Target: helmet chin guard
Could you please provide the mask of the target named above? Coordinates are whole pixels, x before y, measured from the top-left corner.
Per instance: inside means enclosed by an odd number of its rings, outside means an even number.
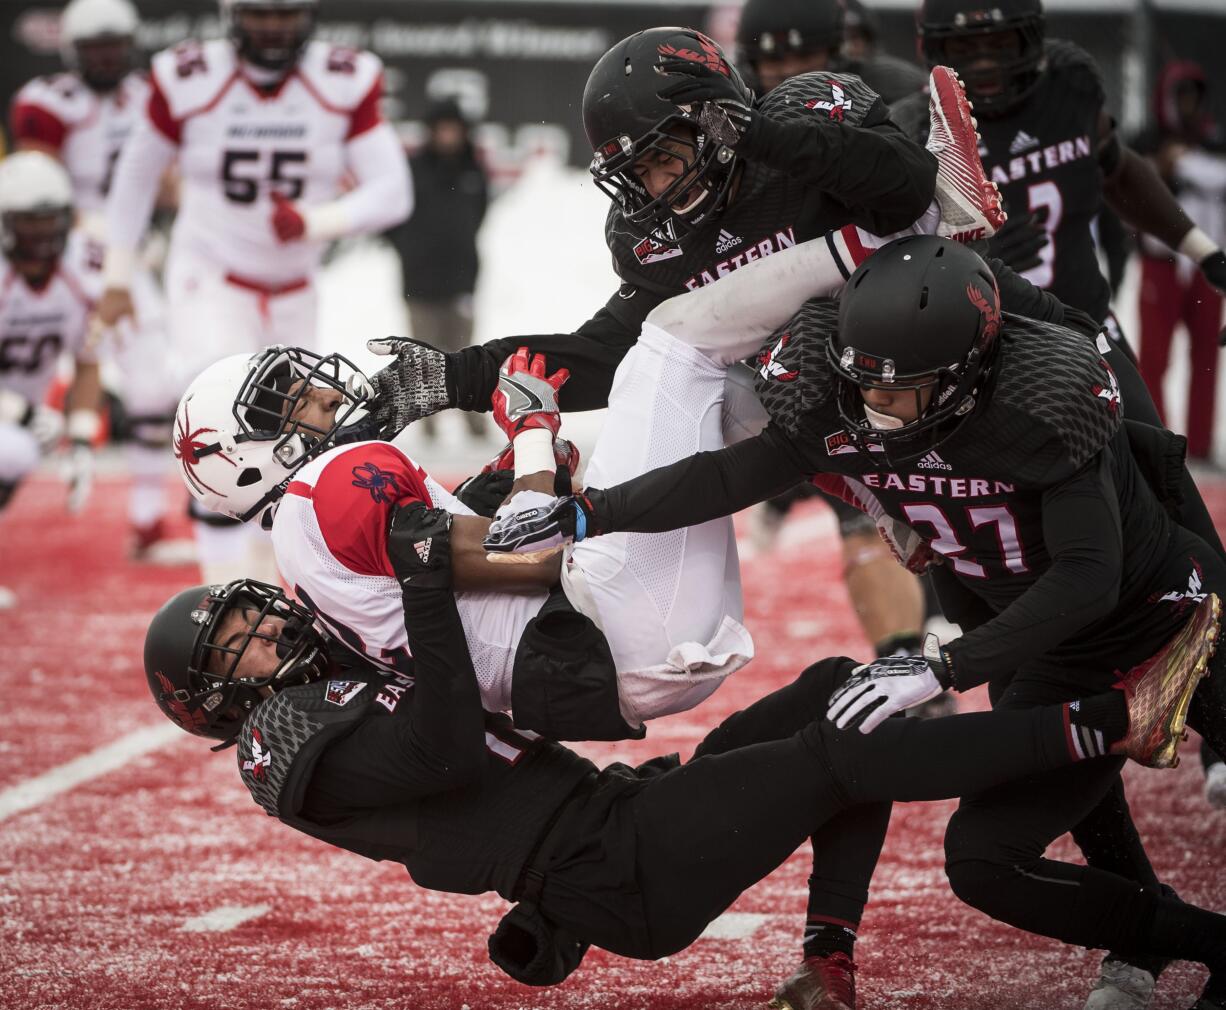
[[[303,349],[274,345],[254,355],[235,355],[216,362],[197,377],[182,398],[176,412],[173,451],[188,491],[208,509],[244,521],[256,518],[279,499],[296,471],[328,449],[341,426],[357,419],[371,395],[366,378],[350,361],[338,354],[320,355]],[[311,400],[321,392],[332,396],[336,409],[322,421],[312,421]]]

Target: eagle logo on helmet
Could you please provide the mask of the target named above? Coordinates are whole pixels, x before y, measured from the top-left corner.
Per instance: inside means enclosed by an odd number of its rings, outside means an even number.
[[[210,433],[217,433],[215,428],[192,428],[188,409],[185,402],[181,417],[176,417],[176,427],[173,452],[176,459],[180,461],[186,479],[198,493],[208,491],[222,497],[229,497],[205,483],[195,472],[195,467],[200,461],[200,451],[211,447],[209,443],[199,441],[199,436]],[[224,453],[215,453],[232,466],[238,465]]]
[[[266,781],[267,771],[271,762],[271,749],[265,749],[262,735],[257,727],[252,728],[251,742],[252,760],[243,760],[241,770],[245,772],[250,772],[253,779],[258,782]]]
[[[983,337],[987,339],[994,339],[999,332],[1001,321],[999,302],[993,305],[980,289],[972,283],[968,283],[966,290],[967,297],[984,319]]]
[[[695,37],[698,41],[700,50],[675,46],[667,43],[657,46],[660,56],[671,57],[700,64],[727,77],[731,76],[730,68],[717,44],[701,32],[695,32]]]
[[[160,670],[155,673],[163,689],[162,700],[170,711],[172,718],[185,730],[195,733],[198,729],[206,726],[206,718],[203,712],[189,710],[180,698],[174,686],[168,678]]]

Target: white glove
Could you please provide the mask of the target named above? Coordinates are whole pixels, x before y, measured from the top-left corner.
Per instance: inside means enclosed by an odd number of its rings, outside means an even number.
[[[28,423],[28,427],[44,452],[50,451],[56,447],[64,433],[65,421],[63,414],[53,408],[40,404],[34,408],[33,413]]]
[[[869,734],[886,719],[895,714],[934,698],[952,685],[947,659],[934,635],[927,635],[923,657],[885,657],[855,668],[851,677],[830,697],[827,716],[840,730],[859,725],[860,733]]]
[[[92,490],[94,467],[93,451],[89,444],[74,441],[66,454],[62,466],[63,477],[68,486],[67,509],[70,514],[78,514],[86,503]]]

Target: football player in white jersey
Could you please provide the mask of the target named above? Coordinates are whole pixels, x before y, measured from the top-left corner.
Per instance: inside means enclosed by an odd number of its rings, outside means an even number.
[[[15,146],[23,150],[42,150],[60,159],[70,175],[80,223],[87,233],[105,244],[103,210],[113,171],[123,143],[144,113],[149,94],[148,75],[134,68],[138,12],[129,0],[71,0],[61,14],[61,38],[65,72],[32,80],[19,91],[12,104],[10,119]],[[121,326],[107,349],[120,375],[119,392],[133,437],[126,454],[132,483],[128,506],[134,559],[153,560],[166,543],[166,447],[179,388],[168,379],[164,308],[157,284],[149,270],[137,270],[133,283],[139,326],[130,321]]]
[[[149,219],[159,176],[177,157],[180,175],[180,201],[166,268],[167,319],[180,388],[212,360],[279,342],[313,343],[316,324],[315,276],[326,242],[343,236],[382,230],[404,219],[412,208],[407,163],[397,136],[379,113],[383,66],[373,54],[311,40],[317,0],[221,0],[227,39],[185,42],[152,58],[149,103],[117,163],[107,206],[106,292],[98,310],[107,326],[132,313],[131,276],[136,249]],[[237,529],[204,528],[197,522],[197,539],[207,580],[225,582],[236,569],[253,570],[244,561],[252,546]]]
[[[97,365],[86,343],[89,316],[101,286],[102,250],[73,229],[72,188],[66,171],[56,160],[41,152],[19,152],[0,162],[0,350],[0,511],[4,508],[20,481],[37,466],[41,453],[56,447],[65,433],[72,443],[67,466],[70,511],[80,510],[88,494],[92,475],[91,446],[101,427],[98,412],[100,388]],[[62,353],[75,357],[76,371],[66,399],[67,418],[43,404]],[[13,604],[11,591],[0,589],[0,606]]]

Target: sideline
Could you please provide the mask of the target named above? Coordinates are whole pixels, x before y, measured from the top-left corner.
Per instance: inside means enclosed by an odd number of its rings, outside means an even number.
[[[53,797],[120,768],[132,759],[161,748],[177,739],[186,738],[179,727],[167,721],[136,730],[116,740],[35,777],[0,792],[0,822],[42,804]]]

